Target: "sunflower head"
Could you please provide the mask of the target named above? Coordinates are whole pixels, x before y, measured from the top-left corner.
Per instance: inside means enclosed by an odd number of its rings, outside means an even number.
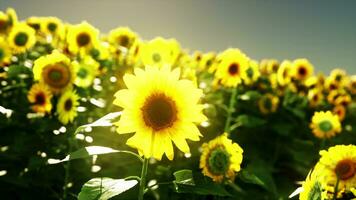
[[[346,86],[346,85],[349,81],[349,77],[347,75],[345,71],[337,68],[337,69],[332,70],[329,77],[327,77],[331,80],[329,81],[333,83],[339,88]]]
[[[69,124],[67,123],[73,122],[74,119],[77,115],[77,107],[79,104],[78,99],[79,101],[79,96],[77,95],[75,91],[69,90],[67,90],[61,95],[58,101],[57,107],[58,117],[59,121],[64,124]]]
[[[12,56],[11,51],[5,39],[1,36],[0,37],[0,67],[5,66],[5,65],[10,63],[11,59]]]
[[[35,44],[36,40],[35,35],[35,31],[31,27],[24,23],[17,23],[11,30],[7,39],[8,39],[8,43],[10,47],[11,48],[17,53],[22,53],[29,49]]]
[[[249,65],[245,71],[242,75],[242,78],[245,84],[250,85],[256,82],[260,76],[259,68],[258,67],[258,63],[256,61],[252,60],[250,60],[249,63]]]
[[[230,48],[221,53],[219,56],[220,63],[218,65],[215,74],[216,79],[217,79],[221,80],[221,84],[227,87],[235,87],[242,82],[242,78],[244,73],[245,73],[249,66],[249,58],[238,49],[234,49]]]
[[[314,68],[312,64],[306,59],[297,59],[293,61],[292,66],[292,75],[294,79],[301,81],[303,81],[310,77],[313,73]]]
[[[322,138],[330,138],[341,132],[341,124],[338,116],[333,114],[331,111],[322,111],[318,112],[315,112],[312,118],[310,126],[315,137]]]
[[[38,80],[48,86],[51,90],[53,92],[57,94],[71,87],[75,79],[76,75],[71,64],[69,59],[63,54],[56,51],[52,52],[54,53],[38,58],[34,63],[33,71],[35,80]]]
[[[348,85],[348,88],[351,94],[355,95],[356,93],[356,75],[354,75],[350,77],[350,81]]]
[[[127,49],[129,49],[137,42],[138,36],[138,35],[129,28],[127,27],[119,27],[115,29],[114,29],[109,32],[108,39],[109,42],[116,47],[123,47]]]
[[[99,43],[99,31],[87,22],[81,22],[83,23],[71,26],[68,27],[67,39],[68,47],[68,48],[71,53],[76,54],[80,53],[81,54],[88,54],[92,49],[97,47]]]
[[[189,152],[189,146],[187,145],[186,138],[197,142],[201,135],[195,124],[207,119],[202,113],[202,106],[198,103],[202,93],[191,81],[185,80],[179,80],[180,74],[179,67],[172,71],[167,67],[160,68],[156,67],[146,67],[145,71],[139,68],[135,68],[135,75],[127,74],[123,78],[128,89],[121,90],[116,93],[114,104],[124,108],[120,120],[116,123],[117,127],[117,132],[121,134],[135,132],[135,135],[126,141],[128,145],[138,149],[139,153],[147,158],[152,157],[157,159],[161,159],[164,152],[171,161],[174,156],[172,142],[173,141],[180,151]]]
[[[343,121],[346,115],[346,110],[345,106],[341,105],[336,105],[333,109],[333,113],[337,115],[338,116],[340,121]]]
[[[278,69],[279,69],[280,65],[279,61],[275,59],[269,59],[266,64],[266,70],[267,74],[270,74],[277,73]]]
[[[43,23],[43,18],[41,17],[35,17],[33,16],[26,19],[26,24],[35,30],[36,32],[37,33],[41,31],[41,26]]]
[[[41,30],[45,35],[50,36],[54,38],[64,39],[65,33],[65,28],[61,20],[55,17],[46,17],[41,20],[41,24],[40,26]]]
[[[154,66],[161,67],[166,65],[170,66],[174,65],[181,51],[179,43],[174,39],[166,39],[159,37],[156,38],[141,45],[140,53],[139,51],[140,58],[144,66]]]
[[[313,107],[314,108],[320,105],[323,100],[324,97],[322,91],[321,91],[317,88],[309,90],[307,96],[309,103],[310,107]]]
[[[262,114],[267,114],[276,112],[277,108],[278,110],[279,99],[278,97],[273,95],[269,93],[268,93],[264,95],[259,99],[258,104],[259,110],[260,110]]]
[[[74,70],[76,74],[76,78],[74,83],[75,83],[77,86],[86,88],[93,84],[94,79],[98,73],[99,65],[99,63],[90,56],[86,56],[79,62],[75,61],[73,62]]]
[[[233,143],[232,140],[227,138],[227,134],[224,134],[202,145],[202,154],[200,158],[200,167],[204,175],[210,177],[216,182],[221,182],[225,179],[233,180],[236,172],[240,171],[240,164],[241,166],[243,156],[242,155],[243,151],[241,147],[237,143]]]
[[[49,89],[46,85],[38,83],[35,83],[31,88],[28,93],[28,99],[32,106],[31,105],[32,110],[38,113],[48,113],[51,111],[52,107],[51,101],[52,95],[51,91]]]
[[[292,67],[291,68],[292,64],[291,61],[287,60],[284,60],[279,67],[277,71],[277,80],[279,85],[281,86],[285,86],[291,82],[291,76],[290,72]]]

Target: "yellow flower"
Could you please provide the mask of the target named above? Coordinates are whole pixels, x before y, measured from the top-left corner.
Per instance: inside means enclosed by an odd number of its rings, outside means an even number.
[[[172,66],[173,66],[177,59],[180,53],[180,47],[177,41],[173,39],[169,39],[169,40],[159,37],[156,38],[148,42],[142,44],[139,54],[140,54],[140,58],[144,66],[156,66],[161,67],[167,65],[171,67]]]
[[[346,113],[346,109],[345,106],[341,105],[336,105],[333,109],[333,113],[337,115],[338,116],[340,121],[343,121],[345,117]]]
[[[249,65],[245,71],[242,75],[242,78],[245,84],[250,85],[256,82],[260,76],[259,68],[258,63],[254,60],[250,60],[249,63]]]
[[[0,34],[6,34],[9,28],[8,19],[8,17],[4,12],[0,11]]]
[[[73,25],[68,27],[67,39],[68,47],[69,51],[73,54],[85,54],[89,53],[92,49],[97,47],[99,43],[99,31],[87,22],[82,22],[81,24]]]
[[[306,180],[303,183],[302,187],[303,189],[299,196],[299,200],[325,200],[326,198],[326,192],[327,192],[324,187],[323,189],[323,184],[320,182],[318,174],[318,169],[314,169],[308,173]]]
[[[80,87],[84,87],[85,88],[91,86],[95,77],[97,74],[98,73],[99,63],[95,61],[92,57],[88,56],[86,56],[79,62],[75,61],[73,63],[76,74],[75,84]]]
[[[338,116],[329,111],[323,112],[325,111],[321,111],[319,112],[315,112],[312,118],[310,126],[314,135],[319,138],[330,138],[341,132],[342,129],[339,118]]]
[[[352,102],[351,96],[349,94],[345,93],[346,94],[342,94],[336,97],[334,104],[337,105],[342,105],[346,107],[347,106]]]
[[[19,23],[14,25],[14,26],[11,30],[8,37],[8,43],[10,47],[11,48],[17,53],[22,53],[29,49],[34,45],[36,41],[35,32],[31,27],[24,23]]]
[[[227,138],[227,134],[226,133],[202,145],[202,154],[200,158],[200,167],[204,175],[209,177],[213,179],[213,181],[218,182],[222,182],[225,178],[233,181],[235,177],[235,173],[240,171],[240,166],[242,162],[243,158],[243,150],[237,143],[233,143],[232,140]]]
[[[115,124],[118,126],[117,130],[118,134],[135,133],[127,142],[129,146],[136,148],[141,155],[143,154],[146,158],[153,157],[160,160],[165,152],[168,159],[172,160],[174,156],[172,141],[181,151],[186,152],[190,151],[186,141],[188,139],[195,141],[199,141],[200,132],[194,123],[200,123],[207,119],[202,113],[203,106],[197,103],[202,95],[202,90],[196,88],[192,82],[187,80],[179,80],[180,73],[178,68],[172,71],[167,67],[160,68],[147,66],[145,71],[139,68],[135,68],[135,75],[129,74],[124,75],[123,79],[128,89],[124,89],[117,92],[115,96],[114,104],[124,108],[120,120]]]
[[[308,91],[308,96],[307,96],[308,98],[310,107],[314,108],[320,105],[322,101],[324,96],[323,95],[322,91],[321,91],[317,88],[313,89],[312,89]]]
[[[17,24],[18,22],[18,18],[16,12],[13,8],[8,8],[6,11],[6,13],[8,17],[8,23],[11,27]]]
[[[331,80],[329,81],[335,84],[337,88],[340,88],[346,86],[346,85],[349,81],[348,77],[345,71],[340,69],[336,69],[332,70],[329,77],[327,78]]]
[[[303,81],[310,77],[312,74],[313,76],[313,65],[306,59],[297,59],[293,61],[292,66],[292,72],[293,78],[297,79],[295,80]]]
[[[209,70],[210,73],[213,73],[215,70],[217,68],[213,66],[216,66],[214,63],[216,55],[215,52],[209,52],[204,54],[203,53],[201,60],[198,64],[198,70],[202,71],[207,70]]]
[[[268,93],[264,95],[259,99],[258,104],[259,109],[263,114],[267,114],[271,113],[276,112],[277,108],[278,110],[279,99],[278,97]]]
[[[12,56],[11,51],[8,46],[8,45],[3,37],[0,36],[0,67],[4,66],[10,63],[11,59]]]
[[[356,75],[354,75],[350,77],[350,81],[348,87],[349,91],[350,89],[351,94],[355,95],[356,93]]]
[[[280,86],[284,86],[288,85],[291,81],[291,71],[292,65],[291,61],[287,60],[284,60],[281,64],[277,71],[277,81]]]
[[[349,191],[351,189],[356,187],[356,145],[335,145],[337,146],[330,147],[327,151],[325,150],[320,151],[321,157],[317,165],[319,165],[321,169],[321,176],[322,176],[321,180],[328,185],[335,187],[338,178],[339,180],[338,187],[338,191]]]
[[[39,83],[35,83],[37,84],[32,85],[31,89],[29,90],[27,98],[32,105],[32,107],[31,105],[32,110],[38,113],[48,113],[51,111],[52,107],[51,101],[52,95],[52,94],[48,87],[45,85]]]
[[[27,17],[26,24],[32,28],[37,32],[39,32],[41,29],[41,25],[43,24],[42,20],[43,22],[43,18],[39,17],[37,17],[33,16],[28,18]]]
[[[73,122],[74,119],[77,115],[77,107],[79,104],[78,100],[79,98],[75,91],[69,90],[67,90],[61,95],[58,101],[57,107],[58,117],[59,121],[64,124],[68,124],[69,122]]]
[[[76,75],[71,64],[69,59],[63,54],[56,51],[52,52],[54,53],[45,56],[39,57],[34,63],[33,71],[35,80],[38,80],[46,85],[50,88],[53,93],[57,94],[72,87],[72,83],[75,81]]]
[[[138,35],[129,28],[127,27],[119,27],[110,31],[108,37],[108,41],[117,48],[118,47],[123,47],[129,50],[137,41],[138,37]]]
[[[278,69],[279,69],[280,65],[279,61],[274,59],[269,59],[266,64],[266,68],[267,74],[270,74],[277,73]]]
[[[222,60],[221,61],[218,65],[215,75],[216,79],[220,80],[221,84],[227,87],[235,87],[239,84],[241,83],[243,74],[245,73],[249,66],[249,58],[238,49],[233,49],[231,48],[226,50],[219,55],[219,60]]]
[[[55,17],[46,17],[41,20],[41,27],[40,25],[41,30],[44,34],[48,36],[52,36],[52,39],[64,39],[65,35],[65,27],[60,19],[59,19]]]

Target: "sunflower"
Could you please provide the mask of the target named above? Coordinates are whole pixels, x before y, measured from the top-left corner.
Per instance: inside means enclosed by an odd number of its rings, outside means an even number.
[[[216,79],[221,80],[221,84],[227,87],[235,87],[242,82],[242,77],[244,73],[245,73],[249,66],[249,58],[238,49],[233,49],[231,48],[226,50],[219,56],[221,60],[222,61],[218,64],[215,76]]]
[[[292,74],[294,79],[301,81],[303,81],[310,77],[313,73],[313,65],[306,59],[297,59],[293,61],[292,66]]]
[[[47,36],[51,36],[53,40],[54,39],[64,39],[65,35],[65,27],[60,19],[59,19],[55,17],[46,17],[41,20],[41,25],[40,27],[42,32]]]
[[[329,77],[327,78],[331,80],[329,81],[332,82],[339,88],[346,86],[349,81],[348,77],[345,71],[340,69],[336,69],[332,70]]]
[[[323,100],[324,97],[322,91],[321,92],[318,88],[314,88],[314,89],[309,90],[307,96],[309,103],[310,107],[313,107],[314,108],[320,105]]]
[[[9,28],[8,19],[8,17],[4,12],[0,11],[0,34],[6,34]]]
[[[340,95],[336,97],[335,101],[335,105],[342,105],[346,107],[347,106],[352,102],[351,96],[349,94],[345,93],[345,94]]]
[[[291,75],[290,73],[292,64],[291,61],[287,60],[284,60],[281,64],[277,71],[277,81],[280,86],[285,86],[291,82]]]
[[[156,66],[161,67],[165,65],[172,66],[173,66],[177,59],[180,53],[180,46],[176,40],[174,39],[167,39],[169,40],[159,37],[156,38],[148,42],[142,44],[140,52],[140,58],[144,66]]]
[[[214,62],[216,57],[216,53],[214,52],[210,52],[203,54],[201,60],[198,64],[198,70],[200,71],[209,70],[210,73],[214,72],[214,68],[217,69],[214,66]]]
[[[342,129],[340,121],[338,116],[329,111],[323,112],[325,111],[321,111],[319,112],[315,112],[312,118],[310,126],[314,135],[319,138],[330,138],[341,132]]]
[[[50,88],[53,93],[57,94],[71,87],[76,77],[75,73],[69,59],[64,54],[57,52],[59,51],[54,51],[53,53],[39,58],[35,60],[33,70],[35,80],[39,80],[42,83],[46,84]]]
[[[69,90],[67,90],[61,95],[58,101],[57,107],[58,117],[59,121],[64,124],[68,124],[69,122],[73,122],[74,119],[77,115],[77,107],[79,104],[78,100],[79,98],[75,91]]]
[[[10,47],[11,48],[17,53],[22,53],[29,49],[35,44],[36,40],[35,34],[35,30],[31,28],[31,27],[24,23],[19,23],[14,25],[14,26],[11,30],[8,37],[8,43]]]
[[[278,110],[279,99],[278,97],[273,95],[269,93],[268,93],[264,95],[259,99],[258,104],[259,109],[263,114],[267,114],[271,113],[276,112],[277,108]]]
[[[203,106],[197,103],[202,95],[202,90],[196,88],[192,82],[187,80],[179,80],[180,73],[178,67],[171,72],[168,66],[160,68],[147,66],[144,70],[135,67],[135,75],[129,74],[124,75],[123,79],[128,89],[119,90],[115,95],[114,104],[124,108],[120,120],[115,124],[118,126],[117,131],[120,134],[136,132],[127,142],[128,145],[137,149],[141,155],[143,154],[146,158],[153,157],[160,160],[165,152],[168,159],[172,160],[174,156],[172,140],[181,152],[190,152],[186,139],[197,141],[201,135],[199,130],[194,123],[200,123],[207,119],[202,113]]]
[[[326,198],[326,191],[323,187],[323,184],[320,182],[318,172],[320,172],[316,169],[313,169],[313,170],[309,172],[305,181],[303,182],[302,187],[303,189],[299,196],[299,200],[325,200]]]
[[[348,87],[348,88],[351,93],[351,94],[355,95],[356,93],[356,75],[354,75],[350,77],[350,81]]]
[[[3,37],[0,36],[0,67],[4,66],[10,63],[11,59],[12,56],[11,51],[8,46],[8,45]]]
[[[275,59],[269,59],[266,64],[266,68],[267,74],[270,74],[277,73],[278,69],[279,69],[280,65],[279,61]]]
[[[43,18],[39,17],[32,16],[32,17],[27,18],[26,23],[26,24],[32,28],[37,32],[35,33],[39,33],[40,30],[41,32],[41,26],[43,23]]]
[[[348,191],[356,187],[356,145],[335,145],[337,146],[330,147],[327,151],[325,150],[320,151],[320,155],[321,157],[317,165],[319,165],[321,169],[321,174],[320,172],[322,182],[324,182],[328,185],[330,185],[334,188],[338,181],[338,191]]]
[[[333,109],[333,113],[337,115],[338,116],[340,121],[343,121],[345,117],[346,113],[346,109],[345,106],[341,105],[336,105]]]
[[[68,47],[69,51],[73,54],[82,53],[80,54],[85,54],[89,53],[92,49],[97,47],[99,43],[99,38],[98,40],[99,32],[99,31],[87,22],[82,22],[81,24],[73,25],[68,27],[67,39]]]
[[[8,17],[8,23],[10,27],[11,27],[17,24],[18,23],[18,19],[16,11],[12,8],[8,8],[6,11],[6,13]]]
[[[94,60],[91,56],[86,56],[79,62],[75,61],[73,63],[76,75],[75,83],[77,86],[86,88],[90,86],[93,82],[98,72],[99,64],[98,62]]]
[[[137,41],[138,37],[138,35],[129,28],[127,27],[119,27],[115,29],[114,29],[109,32],[108,39],[109,42],[116,47],[123,47],[129,50]]]
[[[51,91],[49,89],[46,85],[38,83],[37,83],[33,85],[32,86],[30,90],[29,90],[27,98],[32,105],[31,107],[33,111],[37,112],[38,113],[48,113],[51,111],[52,107],[51,101],[52,95]]]
[[[243,150],[237,143],[233,143],[232,140],[227,138],[227,134],[226,133],[202,145],[202,154],[200,158],[200,167],[204,175],[209,177],[213,179],[213,181],[217,182],[221,182],[225,179],[234,180],[235,176],[235,173],[240,171],[240,166],[242,162],[243,158]]]
[[[260,76],[260,74],[258,64],[255,60],[250,60],[249,63],[249,65],[245,71],[242,75],[242,78],[245,84],[250,85],[256,82]]]

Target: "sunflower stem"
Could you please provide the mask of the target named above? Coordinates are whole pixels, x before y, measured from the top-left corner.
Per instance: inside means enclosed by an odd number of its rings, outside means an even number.
[[[67,195],[68,191],[67,186],[69,181],[70,171],[70,160],[68,160],[68,161],[64,167],[65,167],[65,173],[63,189],[63,198],[61,199],[67,199]],[[72,151],[72,136],[70,135],[68,139],[68,152],[71,153]]]
[[[148,168],[149,160],[148,158],[144,158],[143,164],[142,167],[140,182],[139,193],[138,200],[143,200],[144,193],[145,189],[146,181],[146,177]]]
[[[228,110],[227,117],[224,128],[224,132],[228,133],[229,135],[230,133],[230,126],[232,118],[232,114],[234,110],[234,106],[236,101],[237,90],[238,89],[234,88],[232,89],[232,93],[230,97],[229,107]]]
[[[338,188],[340,179],[338,175],[337,176],[336,184],[334,189],[333,200],[336,200],[337,198]]]

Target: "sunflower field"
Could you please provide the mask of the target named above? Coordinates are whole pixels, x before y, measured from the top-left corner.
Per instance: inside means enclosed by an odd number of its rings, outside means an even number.
[[[255,60],[238,48],[229,48],[221,52],[209,52],[191,51],[181,46],[177,40],[158,37],[148,40],[142,38],[128,27],[118,27],[106,33],[102,33],[86,21],[79,24],[70,24],[55,17],[31,17],[19,20],[14,9],[8,8],[0,13],[0,199],[77,199],[81,200],[108,199],[205,199],[209,200],[234,199],[258,199],[343,200],[356,199],[356,109],[356,75],[348,75],[345,70],[337,68],[326,74],[316,71],[311,61],[305,58],[296,58],[279,61],[274,59]]]

